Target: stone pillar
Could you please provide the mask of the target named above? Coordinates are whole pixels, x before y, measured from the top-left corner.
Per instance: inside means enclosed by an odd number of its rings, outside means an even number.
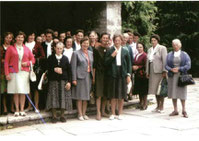
[[[96,31],[100,33],[105,32],[107,32],[111,34],[112,37],[115,34],[120,34],[121,32],[121,2],[104,2],[101,6],[102,8],[100,12],[99,13],[98,21],[99,25],[95,28]]]
[[[107,4],[107,14],[106,12],[107,16],[107,32],[111,34],[112,37],[115,34],[121,34],[121,2],[106,2]]]

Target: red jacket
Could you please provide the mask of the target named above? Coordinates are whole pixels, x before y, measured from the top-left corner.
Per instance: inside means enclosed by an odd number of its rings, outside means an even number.
[[[19,58],[18,53],[16,47],[16,45],[12,46],[11,46],[7,49],[5,58],[4,67],[5,71],[5,75],[8,75],[10,73],[17,73],[19,71],[18,64]],[[24,54],[22,59],[22,63],[25,62],[29,63],[27,64],[29,65],[25,67],[21,66],[21,70],[24,71],[25,71],[29,72],[30,70],[30,61],[31,61],[33,65],[35,63],[35,59],[30,49],[24,45],[23,46],[24,50]]]

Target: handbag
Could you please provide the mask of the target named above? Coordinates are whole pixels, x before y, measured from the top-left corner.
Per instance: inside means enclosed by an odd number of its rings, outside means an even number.
[[[193,79],[191,74],[183,73],[181,73],[178,80],[178,85],[179,87],[183,87],[188,85],[195,84],[195,81]]]
[[[168,85],[167,78],[162,78],[162,79],[159,84],[158,89],[157,95],[164,97],[167,97],[168,95]]]
[[[33,82],[37,81],[36,80],[36,75],[33,70],[32,62],[30,62],[30,80]]]

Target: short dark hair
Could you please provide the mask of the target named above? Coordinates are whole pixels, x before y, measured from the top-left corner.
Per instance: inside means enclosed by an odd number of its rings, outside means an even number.
[[[153,34],[150,38],[150,42],[152,38],[154,38],[159,41],[157,42],[160,42],[160,36],[157,34]]]
[[[138,42],[137,45],[137,47],[139,43],[140,44],[142,45],[144,50],[145,50],[145,46],[142,42]]]
[[[113,36],[113,40],[114,42],[116,38],[119,37],[120,37],[120,38],[123,42],[123,36],[120,34],[116,34]]]
[[[133,35],[136,36],[140,37],[140,34],[137,32],[133,32]]]
[[[73,37],[71,36],[67,36],[64,40],[64,45],[68,39],[72,39],[73,42]]]
[[[84,41],[89,41],[89,38],[88,37],[84,37],[80,42],[81,45]]]
[[[76,30],[76,36],[79,32],[84,34],[84,30],[80,29]]]
[[[26,38],[26,34],[22,31],[19,31],[15,33],[15,37],[17,37],[19,35],[23,35],[24,39]]]
[[[110,34],[106,32],[103,32],[100,37],[100,40],[104,35],[108,35],[108,36],[110,40]]]
[[[13,36],[12,37],[12,40],[10,44],[12,45],[13,43],[14,38],[14,34],[11,32],[5,32],[3,35],[3,44],[6,36],[7,37],[9,35]]]
[[[46,34],[52,34],[53,37],[53,33],[54,33],[52,29],[47,29],[45,33]]]

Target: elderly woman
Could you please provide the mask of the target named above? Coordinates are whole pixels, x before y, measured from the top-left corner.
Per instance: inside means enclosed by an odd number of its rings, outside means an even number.
[[[158,89],[160,82],[164,76],[165,78],[166,76],[166,71],[165,67],[166,63],[167,49],[166,47],[159,44],[160,40],[160,39],[159,35],[155,35],[157,34],[153,35],[152,35],[150,39],[152,46],[153,47],[149,48],[147,58],[146,69],[147,77],[149,77],[149,85],[148,94],[152,94],[156,95],[157,107],[152,111],[155,112],[163,113],[164,105],[164,97],[159,95],[158,93]]]
[[[133,67],[132,66],[133,70],[133,71],[135,75],[134,84],[135,82],[134,86],[134,90],[133,93],[135,94],[139,94],[140,104],[140,109],[142,110],[146,110],[147,108],[147,102],[148,86],[148,79],[146,77],[146,65],[147,55],[144,51],[144,47],[145,47],[142,43],[138,43],[137,46],[138,53],[135,57]]]
[[[56,123],[58,121],[56,113],[56,109],[60,109],[61,111],[60,121],[62,122],[66,122],[66,117],[65,119],[64,114],[65,110],[72,110],[72,103],[70,87],[71,87],[71,70],[69,62],[67,57],[62,54],[63,53],[64,45],[62,42],[58,42],[56,45],[55,50],[55,54],[50,55],[47,61],[48,65],[47,65],[49,84],[48,91],[46,107],[48,111],[49,110],[51,109],[52,115],[52,123]]]
[[[182,114],[185,118],[189,118],[188,117],[185,107],[185,102],[187,98],[187,86],[181,87],[177,86],[180,73],[187,73],[187,72],[191,67],[191,61],[189,56],[186,52],[182,51],[181,50],[182,45],[180,40],[178,39],[174,39],[172,42],[173,50],[167,56],[167,60],[166,67],[165,67],[168,71],[168,98],[172,98],[173,105],[174,107],[174,111],[169,115],[171,116],[175,116],[179,114],[178,112],[177,105],[177,99],[179,99],[181,100],[182,108]]]
[[[6,51],[8,48],[9,47],[12,45],[13,37],[14,39],[13,33],[9,32],[5,32],[7,33],[4,33],[4,40],[2,46],[0,46],[1,60],[1,80],[0,78],[1,82],[0,86],[1,88],[1,92],[0,94],[2,94],[3,100],[3,115],[7,115],[8,114],[7,103],[7,84],[5,75],[4,71],[4,67],[5,57]],[[14,111],[14,106],[12,106],[12,110]]]
[[[20,116],[18,115],[24,116],[27,114],[24,112],[25,98],[25,94],[29,94],[30,90],[29,76],[30,66],[31,62],[33,65],[35,62],[34,56],[33,55],[30,49],[23,44],[25,37],[25,36],[24,32],[20,31],[16,34],[16,42],[14,45],[9,47],[6,52],[5,63],[4,65],[5,69],[5,73],[7,81],[8,81],[7,86],[7,90],[8,94],[14,94],[14,100],[16,111],[14,114],[14,116]],[[20,106],[20,111],[19,108],[19,104]]]
[[[111,100],[111,111],[112,115],[108,118],[111,120],[115,120],[113,119],[118,118],[120,121],[122,118],[123,107],[124,101],[125,96],[126,98],[127,92],[127,85],[131,80],[131,63],[130,56],[127,49],[122,47],[122,43],[123,39],[121,35],[114,35],[113,40],[114,44],[108,52],[106,53],[105,58],[105,64],[108,68],[106,73],[108,74],[109,79],[109,83],[108,90],[109,88],[108,98],[112,99]],[[116,108],[116,102],[118,100],[118,116],[117,118],[115,112]]]
[[[72,56],[71,62],[72,72],[72,81],[73,85],[72,92],[72,98],[77,101],[78,119],[82,121],[84,120],[88,120],[90,118],[86,115],[87,105],[87,101],[90,100],[90,93],[92,81],[92,78],[93,74],[92,75],[93,67],[93,54],[92,52],[88,50],[89,44],[89,39],[85,37],[80,41],[81,47],[81,49],[74,52]]]

